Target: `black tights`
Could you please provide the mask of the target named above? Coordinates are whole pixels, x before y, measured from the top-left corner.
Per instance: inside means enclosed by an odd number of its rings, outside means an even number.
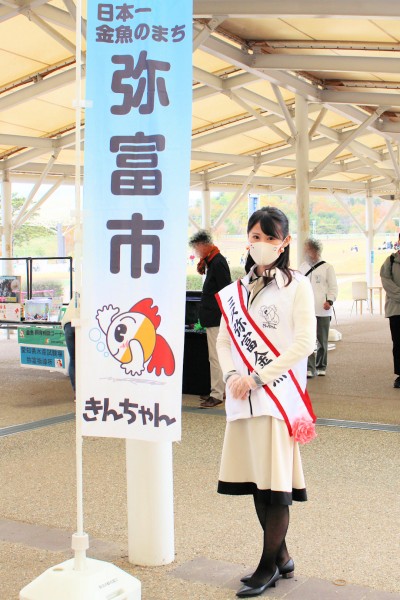
[[[254,494],[254,501],[257,515],[264,532],[263,541],[263,550],[259,564],[248,583],[251,587],[256,587],[265,583],[273,576],[276,570],[276,566],[283,566],[289,560],[289,556],[285,540],[286,535],[289,523],[289,507],[286,505],[274,505],[268,504]]]

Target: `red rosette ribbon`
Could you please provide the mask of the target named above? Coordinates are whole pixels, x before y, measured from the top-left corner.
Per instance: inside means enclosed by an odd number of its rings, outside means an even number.
[[[317,437],[315,429],[315,425],[312,421],[300,418],[293,423],[292,429],[294,440],[301,444],[305,444],[310,442]]]

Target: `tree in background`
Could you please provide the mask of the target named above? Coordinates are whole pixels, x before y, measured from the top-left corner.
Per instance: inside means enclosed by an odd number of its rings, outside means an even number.
[[[33,215],[29,220],[19,227],[13,233],[13,252],[14,256],[32,255],[39,256],[54,255],[57,246],[56,229],[52,227],[36,224],[37,215]],[[12,195],[12,214],[13,218],[18,214],[26,200],[26,199],[15,194]]]
[[[342,205],[334,198],[328,195],[320,196],[312,195],[309,202],[310,210],[310,224],[315,221],[315,231],[316,235],[346,234],[359,233],[357,225]],[[218,228],[217,235],[230,236],[245,235],[248,218],[248,204],[246,195],[237,205]],[[289,218],[291,234],[297,234],[297,207],[295,194],[282,196],[268,194],[261,194],[259,203],[260,207],[268,205],[278,206]],[[234,196],[234,192],[229,193],[221,192],[213,192],[211,204],[211,224],[215,223],[218,218],[230,203]],[[347,204],[359,223],[365,223],[365,198],[356,196],[347,198]],[[198,197],[189,202],[189,213],[193,221],[201,227],[202,211],[202,200]],[[374,198],[374,222],[379,223],[388,211],[391,205],[379,198]],[[391,233],[397,231],[396,226],[393,219],[389,219],[385,224],[384,232]]]

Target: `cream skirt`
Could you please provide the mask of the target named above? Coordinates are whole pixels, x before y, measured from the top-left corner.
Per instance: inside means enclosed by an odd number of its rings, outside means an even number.
[[[222,454],[218,486],[218,493],[235,495],[254,494],[264,499],[266,503],[290,505],[293,501],[306,501],[307,497],[300,453],[298,444],[289,435],[285,422],[270,416],[262,416],[248,419],[243,419],[227,422]]]

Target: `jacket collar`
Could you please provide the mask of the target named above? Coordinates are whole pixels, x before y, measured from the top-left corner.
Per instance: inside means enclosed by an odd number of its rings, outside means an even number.
[[[286,282],[286,275],[278,268],[274,268],[276,269],[272,269],[270,273],[275,279],[277,286],[279,289],[285,286]],[[253,278],[256,265],[252,266],[248,274],[242,279],[243,284],[247,287],[252,279]]]

